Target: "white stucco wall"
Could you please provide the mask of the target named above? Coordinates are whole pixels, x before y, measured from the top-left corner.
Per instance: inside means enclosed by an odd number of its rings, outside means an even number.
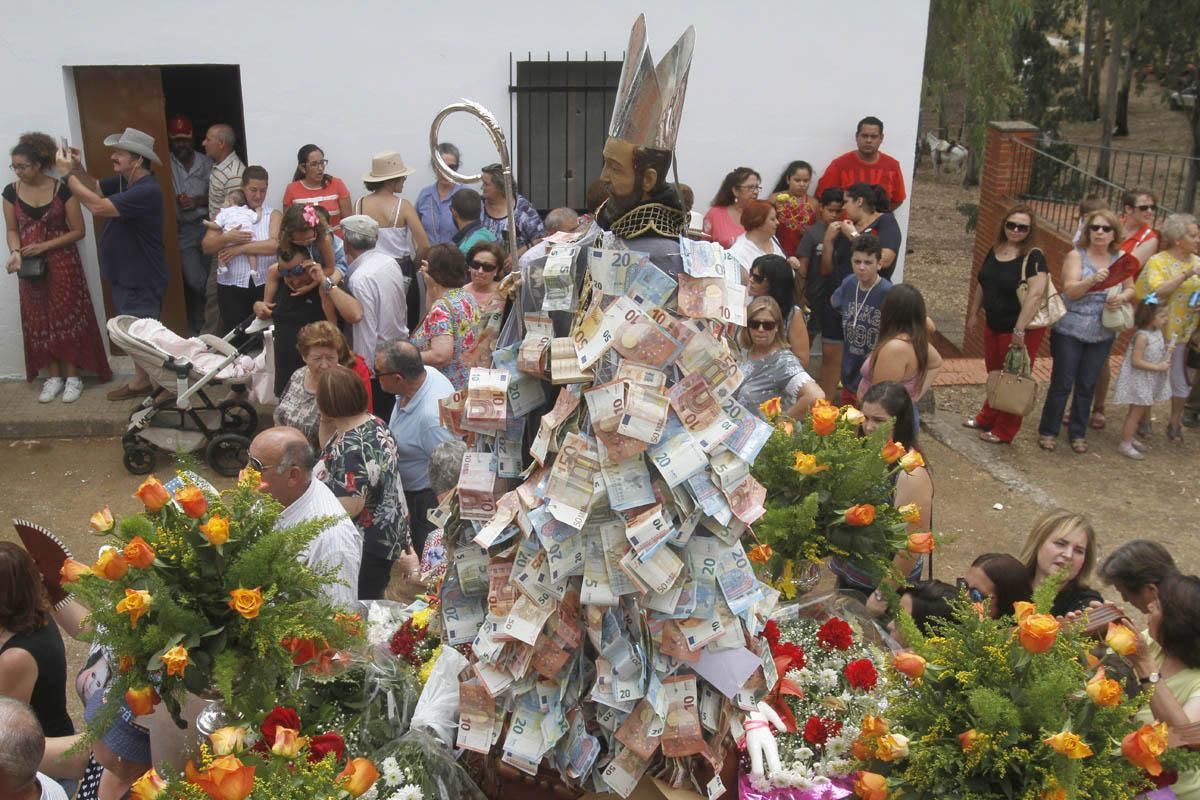
[[[725,173],[736,165],[752,165],[771,186],[788,160],[804,157],[820,171],[831,158],[853,147],[854,122],[871,113],[887,123],[884,149],[899,158],[910,186],[929,0],[859,0],[852,9],[816,0],[761,0],[756,4],[713,0],[549,4],[532,0],[465,0],[444,4],[365,0],[336,3],[301,0],[213,0],[197,5],[130,0],[66,3],[57,0],[9,14],[0,30],[0,75],[5,75],[7,103],[0,106],[0,142],[8,149],[22,131],[35,130],[81,139],[69,66],[96,65],[240,64],[249,162],[265,165],[272,176],[270,202],[277,205],[300,145],[312,140],[324,148],[333,174],[343,178],[357,197],[372,153],[397,148],[417,171],[406,187],[409,200],[431,179],[427,144],[430,121],[441,107],[463,96],[481,102],[508,125],[509,52],[581,56],[584,50],[619,58],[636,14],[646,11],[652,55],[660,57],[690,22],[696,29],[696,47],[678,147],[681,180],[695,187],[698,210],[703,212]],[[7,287],[0,295],[0,376],[23,375],[16,277],[3,276]],[[443,125],[442,138],[460,145],[469,172],[497,158],[480,126],[458,114]],[[100,297],[91,220],[82,249],[95,299]],[[906,231],[908,203],[896,215]]]

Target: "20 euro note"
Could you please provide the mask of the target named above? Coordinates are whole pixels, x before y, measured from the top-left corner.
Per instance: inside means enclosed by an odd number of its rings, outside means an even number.
[[[649,449],[650,458],[670,487],[677,486],[689,477],[707,467],[707,458],[702,448],[676,418],[671,418],[660,442]]]

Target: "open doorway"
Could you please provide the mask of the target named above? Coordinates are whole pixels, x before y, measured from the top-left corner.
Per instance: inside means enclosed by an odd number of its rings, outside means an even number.
[[[155,151],[163,165],[153,171],[166,199],[175,198],[169,162],[169,146],[166,119],[171,114],[184,114],[191,118],[198,151],[208,125],[218,122],[230,123],[237,134],[237,150],[244,163],[246,159],[245,131],[239,66],[235,65],[159,65],[155,66],[77,66],[72,69],[83,140],[80,144],[89,173],[96,177],[111,176],[108,148],[102,144],[106,136],[134,127],[155,137]],[[182,262],[177,235],[175,203],[167,201],[165,211],[164,242],[169,275],[162,315],[162,322],[180,335],[187,335],[188,328],[182,276]],[[113,315],[109,285],[104,285],[106,318]],[[104,220],[94,219],[94,235],[98,238],[103,228]]]

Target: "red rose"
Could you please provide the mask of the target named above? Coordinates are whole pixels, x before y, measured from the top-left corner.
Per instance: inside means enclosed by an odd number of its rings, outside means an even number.
[[[309,763],[317,763],[326,755],[332,752],[335,756],[335,762],[341,762],[345,754],[345,744],[343,738],[335,732],[326,732],[309,738]]]
[[[264,719],[260,728],[262,736],[255,749],[267,750],[269,745],[265,747],[265,743],[274,743],[276,736],[276,730],[281,727],[297,731],[301,728],[297,712],[290,708],[276,706]]]
[[[849,662],[845,667],[844,674],[850,686],[858,689],[871,690],[876,686],[878,675],[876,670],[870,659],[864,658]]]
[[[802,648],[797,644],[790,642],[786,642],[779,645],[774,655],[788,659],[788,669],[803,669],[806,663],[806,657]]]
[[[762,632],[762,636],[767,640],[773,652],[779,642],[780,632],[777,623],[773,620],[768,620]]]
[[[821,626],[817,634],[817,638],[820,645],[827,650],[833,649],[844,650],[848,649],[853,641],[853,631],[849,624],[839,618],[833,617]]]
[[[282,646],[293,654],[293,665],[300,666],[306,664],[316,658],[319,652],[328,646],[326,642],[320,642],[310,639],[305,639],[286,637],[281,642]]]

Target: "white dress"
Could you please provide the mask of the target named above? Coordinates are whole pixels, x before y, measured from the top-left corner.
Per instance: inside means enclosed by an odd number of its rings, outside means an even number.
[[[1166,345],[1161,331],[1143,331],[1139,330],[1131,341],[1115,385],[1112,400],[1113,404],[1127,404],[1145,406],[1167,401],[1172,396],[1168,372],[1156,372],[1135,367],[1132,363],[1132,353],[1138,337],[1147,337],[1147,342],[1142,359],[1151,363],[1164,361],[1166,353]]]

